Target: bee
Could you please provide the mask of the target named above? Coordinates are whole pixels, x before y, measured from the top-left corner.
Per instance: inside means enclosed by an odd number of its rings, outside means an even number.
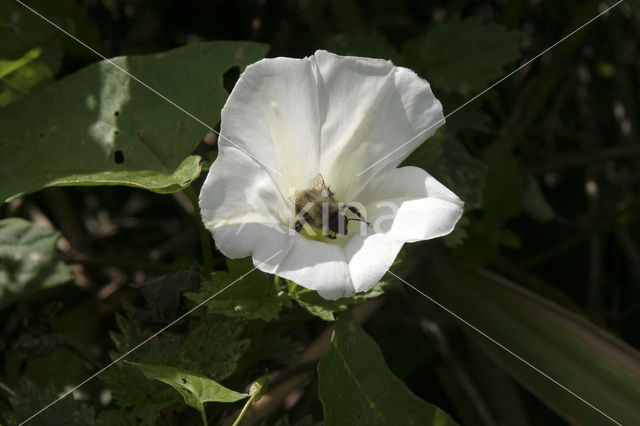
[[[336,234],[343,235],[347,234],[347,229],[348,221],[355,220],[368,223],[356,207],[347,205],[337,202],[334,196],[335,195],[325,183],[321,174],[318,174],[311,182],[310,189],[295,192],[295,212],[298,219],[295,223],[294,229],[299,233],[302,229],[305,222],[312,226],[322,230],[322,235],[332,239],[337,239]],[[356,218],[347,218],[344,214],[347,209],[358,217]],[[324,223],[325,216],[328,223]]]

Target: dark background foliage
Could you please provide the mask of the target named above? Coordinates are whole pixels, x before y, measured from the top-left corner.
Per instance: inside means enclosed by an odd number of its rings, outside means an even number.
[[[501,295],[481,299],[477,282],[460,270],[498,275],[531,292],[522,297],[530,302],[535,293],[611,332],[632,347],[640,348],[640,230],[638,222],[640,178],[638,21],[633,2],[625,2],[451,116],[439,134],[406,161],[423,167],[453,188],[467,203],[466,213],[454,234],[444,239],[413,244],[405,249],[395,272],[511,348],[501,333],[515,333],[515,353],[520,332],[499,314],[474,316]],[[17,419],[29,416],[54,398],[63,386],[78,383],[113,359],[113,354],[127,350],[216,289],[235,273],[219,253],[214,252],[214,278],[200,286],[202,257],[199,239],[199,221],[187,194],[160,195],[125,187],[48,188],[0,206],[1,217],[20,217],[61,230],[63,238],[57,247],[74,274],[73,284],[48,288],[5,306],[0,310],[2,365],[0,373],[0,412],[15,410]],[[205,1],[99,0],[34,1],[28,2],[107,57],[160,52],[193,42],[213,40],[247,40],[269,44],[268,56],[303,57],[322,47],[339,53],[384,57],[411,68],[430,81],[447,114],[603,10],[607,4],[597,1],[454,1],[450,2],[325,0],[209,2]],[[553,402],[552,384],[534,385],[506,357],[455,318],[398,281],[389,278],[382,305],[364,326],[380,347],[391,371],[418,396],[440,407],[462,424],[566,424],[573,416]],[[239,390],[267,368],[283,371],[324,330],[338,308],[331,306],[312,317],[304,307],[323,304],[303,294],[288,305],[269,292],[260,299],[278,307],[253,317],[236,317],[220,304],[176,325],[131,360],[189,367]],[[101,413],[104,424],[136,418],[167,425],[199,423],[199,416],[180,405],[179,395],[162,384],[147,381],[131,366],[104,375],[80,389],[83,408],[61,404],[55,408],[71,424]],[[97,56],[51,28],[48,36],[58,48],[56,81],[98,60]],[[316,421],[323,418],[315,377],[302,393],[269,415],[269,425],[286,413],[292,423],[310,415]],[[197,155],[215,155],[216,137],[203,129]],[[188,356],[194,341],[204,342],[214,366]],[[222,345],[198,323],[217,328],[222,321],[227,345]],[[223,74],[225,87],[231,89],[240,72],[236,67]],[[207,411],[211,419],[229,416],[226,408],[215,406]],[[545,318],[553,309],[546,305],[534,312]],[[115,413],[114,396],[129,417]],[[479,52],[469,48],[470,40],[485,47]],[[599,345],[594,331],[583,339]],[[605,420],[592,411],[594,424]],[[18,393],[29,397],[10,401]],[[144,401],[154,394],[153,405]]]

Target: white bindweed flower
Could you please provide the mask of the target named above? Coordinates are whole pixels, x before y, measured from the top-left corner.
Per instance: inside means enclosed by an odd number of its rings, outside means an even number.
[[[463,212],[463,203],[456,195],[419,167],[396,167],[444,122],[441,104],[434,96],[427,82],[408,69],[394,66],[390,61],[342,56],[318,50],[313,56],[301,59],[283,58],[265,59],[249,66],[241,76],[223,108],[218,155],[209,172],[200,195],[200,206],[205,225],[212,233],[218,249],[229,258],[252,256],[257,269],[277,275],[314,290],[326,299],[335,299],[371,289],[388,270],[404,243],[440,237],[451,232]]]

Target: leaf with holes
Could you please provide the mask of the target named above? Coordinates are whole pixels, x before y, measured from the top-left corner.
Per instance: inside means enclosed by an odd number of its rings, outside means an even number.
[[[386,364],[379,347],[372,338],[365,333],[349,314],[345,313],[336,321],[334,334],[329,351],[321,361],[318,368],[318,393],[324,409],[325,425],[363,425],[378,424],[401,425],[427,425],[452,426],[456,424],[450,417],[437,407],[426,402],[415,396],[403,382],[392,374]]]
[[[17,218],[8,218],[0,221],[0,309],[38,290],[62,284],[71,280],[71,273],[64,263],[59,260],[56,248],[56,242],[60,237],[60,233],[50,228],[35,225],[25,220]]]
[[[220,120],[220,111],[228,95],[224,88],[222,75],[231,67],[244,67],[264,56],[268,46],[249,42],[208,42],[192,44],[160,54],[122,57],[93,64],[7,107],[0,118],[0,198],[4,201],[48,186],[81,185],[125,185],[142,188],[161,193],[180,191],[200,174],[200,157],[190,155],[197,143]],[[144,82],[159,93],[154,92],[139,82]]]
[[[204,402],[234,402],[250,396],[247,394],[236,392],[225,387],[207,377],[194,373],[167,366],[143,364],[131,362],[127,362],[139,368],[147,378],[165,383],[177,390],[184,399],[186,404],[198,410],[204,418]]]

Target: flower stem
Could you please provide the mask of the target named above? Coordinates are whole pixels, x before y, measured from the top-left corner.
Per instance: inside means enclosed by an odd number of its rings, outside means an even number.
[[[188,196],[193,205],[198,217],[198,226],[200,238],[202,254],[205,268],[209,271],[212,271],[214,266],[213,253],[211,246],[211,240],[208,231],[204,227],[199,207],[198,198],[195,192],[191,186],[184,189],[185,194]]]
[[[232,426],[237,426],[239,425],[247,410],[252,404],[256,398],[260,396],[260,395],[256,393],[256,394],[252,395],[246,403],[235,421]]]
[[[208,426],[208,424],[205,412],[203,407],[203,409],[200,412],[202,420],[204,426]]]

